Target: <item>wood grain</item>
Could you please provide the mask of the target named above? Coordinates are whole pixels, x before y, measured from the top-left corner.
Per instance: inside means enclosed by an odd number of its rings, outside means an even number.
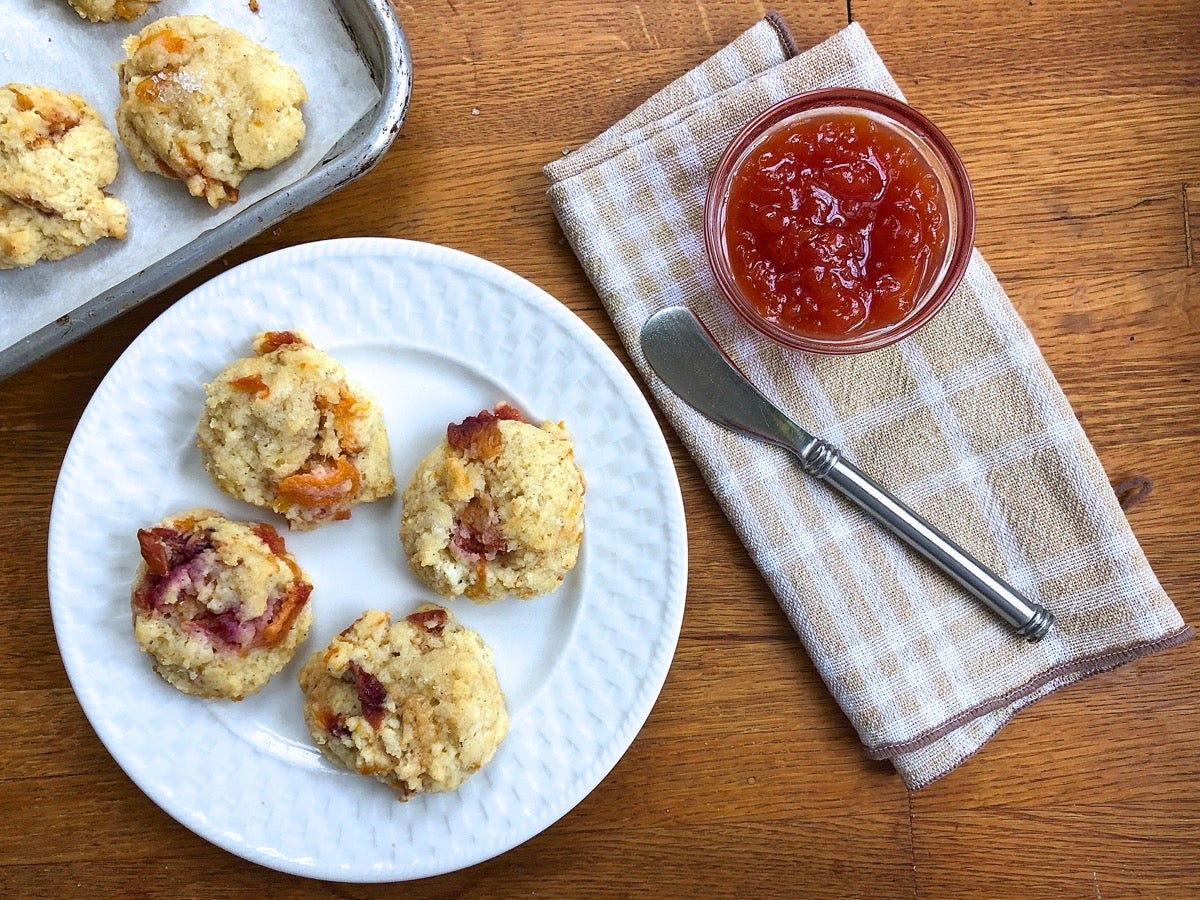
[[[497,859],[449,875],[402,885],[332,885],[286,876],[233,857],[190,833],[151,803],[111,760],[76,703],[56,650],[47,599],[46,534],[58,467],[86,401],[112,363],[150,321],[191,288],[233,264],[304,240],[378,234],[441,243],[486,257],[536,282],[578,314],[626,361],[614,330],[545,203],[542,164],[583,143],[762,17],[759,3],[481,0],[395,3],[413,49],[416,83],[410,115],[395,145],[375,170],[109,325],[0,385],[0,896],[342,896],[346,897],[637,896],[1189,897],[1200,893],[1200,699],[1200,648],[1194,643],[1065,689],[1019,714],[973,760],[921,792],[910,795],[886,765],[869,762],[687,455],[667,429],[683,490],[690,534],[688,602],[676,657],[660,699],[637,740],[599,787],[552,828]],[[854,19],[864,26],[911,102],[942,124],[966,160],[977,195],[978,244],[1028,324],[1112,477],[1146,476],[1154,487],[1127,515],[1159,577],[1189,623],[1200,619],[1200,399],[1200,16],[1194,0],[977,0],[783,0],[775,4],[805,47]]]

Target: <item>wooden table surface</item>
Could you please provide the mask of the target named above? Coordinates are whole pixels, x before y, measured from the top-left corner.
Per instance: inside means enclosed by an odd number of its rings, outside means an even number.
[[[47,526],[57,472],[76,423],[98,382],[135,336],[174,300],[226,267],[281,247],[321,238],[378,235],[435,242],[485,257],[533,281],[575,312],[627,361],[604,310],[565,241],[545,199],[541,165],[591,137],[755,22],[768,8],[755,3],[483,0],[396,3],[412,47],[416,77],[411,111],[395,145],[368,175],[135,310],[0,385],[0,896],[118,893],[145,896],[517,896],[952,896],[1183,897],[1200,895],[1200,643],[1195,642],[1064,689],[1024,711],[968,763],[921,792],[909,793],[887,765],[869,761],[677,439],[669,432],[691,532],[686,613],[674,663],[648,723],[605,781],[560,821],[507,854],[463,871],[404,885],[329,885],[277,873],[219,850],[176,823],[138,790],[102,747],[75,700],[56,649],[47,596]],[[978,207],[977,243],[1032,330],[1113,480],[1145,475],[1154,490],[1127,512],[1133,529],[1186,622],[1200,621],[1200,399],[1200,7],[1195,0],[781,0],[776,5],[805,47],[854,20],[862,24],[909,98],[950,134],[973,177]]]

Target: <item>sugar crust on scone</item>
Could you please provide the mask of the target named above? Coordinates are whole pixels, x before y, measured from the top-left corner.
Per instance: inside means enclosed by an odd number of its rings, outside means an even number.
[[[125,238],[127,213],[124,203],[104,192],[119,172],[116,141],[98,113],[78,95],[30,84],[10,83],[0,87],[0,268],[26,267],[40,260],[58,260],[76,253],[104,237]]]
[[[508,732],[509,719],[490,649],[477,632],[459,624],[447,610],[435,604],[424,604],[412,614],[394,621],[389,613],[370,609],[333,639],[328,647],[313,654],[300,671],[299,681],[304,697],[304,717],[314,741],[329,760],[395,788],[401,801],[419,793],[453,791],[491,759]]]
[[[139,529],[138,538],[142,558],[130,593],[134,635],[139,646],[152,657],[154,670],[170,684],[184,693],[201,697],[239,700],[262,689],[272,676],[284,668],[308,634],[313,618],[308,601],[313,587],[280,536],[270,524],[232,521],[213,509],[198,508],[167,517],[154,527]]]
[[[204,197],[211,207],[238,201],[238,187],[251,170],[273,168],[296,152],[306,130],[300,107],[308,98],[299,74],[276,54],[237,31],[204,16],[175,16],[158,19],[124,41],[127,58],[118,65],[121,98],[117,112],[118,133],[139,169],[184,181],[191,196]]]
[[[390,496],[396,490],[386,429],[380,408],[370,395],[351,384],[343,366],[297,331],[262,332],[253,339],[254,356],[235,360],[206,387],[206,401],[196,434],[204,468],[218,486],[232,496],[283,515],[294,530],[307,530],[349,517],[353,506]]]
[[[512,594],[525,600],[557,589],[577,561],[583,530],[585,479],[574,458],[574,445],[562,423],[545,422],[538,426],[526,422],[513,407],[502,403],[492,412],[485,410],[449,427],[440,444],[421,461],[404,491],[400,538],[414,574],[443,597],[465,596],[476,602],[491,602]]]

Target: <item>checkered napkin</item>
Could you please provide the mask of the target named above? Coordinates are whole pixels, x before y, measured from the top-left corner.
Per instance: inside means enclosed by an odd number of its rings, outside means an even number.
[[[734,133],[764,107],[800,91],[838,85],[902,95],[862,30],[856,24],[801,54],[781,19],[771,14],[720,52],[655,95],[595,140],[545,167],[553,210],[639,370],[774,592],[814,663],[872,757],[890,759],[911,789],[923,787],[972,755],[1021,708],[1068,683],[1185,641],[1193,635],[1159,585],[1133,535],[1094,452],[1028,331],[977,250],[959,289],[933,323],[894,347],[853,357],[818,357],[780,349],[750,330],[721,302],[702,247],[702,212],[709,174]],[[820,483],[803,475],[790,454],[716,426],[684,404],[652,373],[639,346],[640,327],[651,314],[671,304],[691,307],[753,382],[809,430],[823,437],[1022,592],[1053,610],[1058,624],[1040,644],[1028,644],[956,586]]]

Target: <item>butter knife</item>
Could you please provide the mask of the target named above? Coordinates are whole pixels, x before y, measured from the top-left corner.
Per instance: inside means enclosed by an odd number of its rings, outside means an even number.
[[[796,456],[803,471],[833,487],[881,525],[928,560],[1030,642],[1040,641],[1053,625],[1054,616],[1046,607],[1031,601],[851,463],[843,459],[836,448],[799,426],[755,388],[727,357],[697,317],[685,307],[669,307],[648,318],[641,332],[641,347],[651,367],[680,398],[718,424],[790,451]]]

